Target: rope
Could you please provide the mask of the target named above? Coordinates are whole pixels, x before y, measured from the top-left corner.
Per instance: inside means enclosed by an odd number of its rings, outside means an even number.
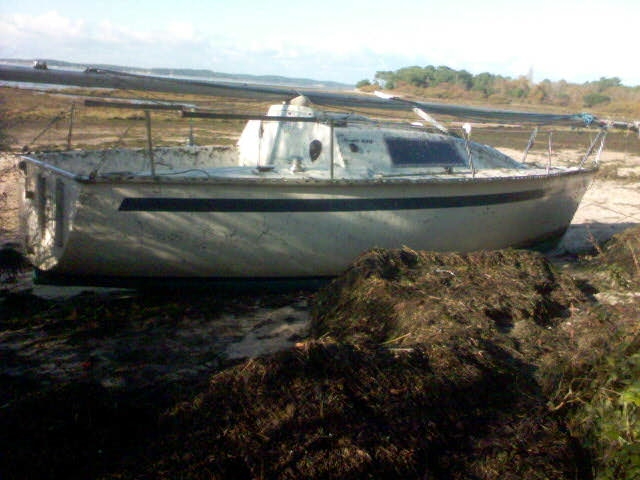
[[[67,112],[60,112],[57,116],[52,119],[46,126],[33,140],[23,147],[23,151],[28,151],[30,146],[34,144],[41,136],[60,120],[67,116]]]

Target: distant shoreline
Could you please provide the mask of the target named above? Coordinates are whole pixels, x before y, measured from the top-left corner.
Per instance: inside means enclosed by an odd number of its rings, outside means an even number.
[[[83,64],[54,60],[42,59],[50,68],[70,70],[83,71],[88,67],[102,69],[115,70],[127,73],[162,76],[173,78],[219,81],[257,84],[282,85],[330,89],[335,90],[351,90],[355,88],[353,84],[305,78],[294,78],[275,75],[256,75],[223,73],[204,69],[170,68],[157,67],[153,68],[144,68],[99,64]],[[30,67],[34,60],[18,59],[0,59],[0,64],[13,66]]]

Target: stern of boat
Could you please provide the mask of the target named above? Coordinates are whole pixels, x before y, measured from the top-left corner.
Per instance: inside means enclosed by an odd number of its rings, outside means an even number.
[[[77,200],[81,185],[74,179],[73,175],[24,156],[20,166],[24,173],[23,190],[21,212],[21,225],[27,257],[34,267],[40,270],[49,270],[55,268],[64,252],[73,226],[73,221],[76,211]]]

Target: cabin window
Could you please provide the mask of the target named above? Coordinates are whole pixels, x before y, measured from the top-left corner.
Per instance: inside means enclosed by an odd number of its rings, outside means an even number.
[[[322,142],[316,139],[312,141],[311,140],[309,147],[309,154],[312,161],[314,161],[318,159],[322,151]]]
[[[387,137],[385,140],[393,165],[397,167],[415,167],[424,166],[443,167],[466,166],[466,159],[455,146],[446,140],[432,139],[427,140],[423,139],[395,137]]]

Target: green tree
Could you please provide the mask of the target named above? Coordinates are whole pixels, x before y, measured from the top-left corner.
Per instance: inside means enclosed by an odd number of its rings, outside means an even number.
[[[391,89],[395,88],[395,80],[396,74],[391,71],[377,71],[374,77],[374,80],[385,88]]]
[[[602,77],[597,81],[593,82],[589,82],[589,85],[593,85],[596,86],[598,92],[602,92],[610,87],[616,87],[621,86],[621,82],[620,78],[616,77],[608,78]]]
[[[442,83],[449,83],[454,84],[456,79],[456,71],[446,66],[438,66],[435,71],[434,82],[435,86]]]
[[[528,97],[530,99],[536,103],[544,103],[548,100],[549,96],[549,85],[543,82],[534,86],[530,91]]]
[[[422,67],[416,66],[412,66],[410,67],[405,67],[400,69],[396,72],[396,76],[397,80],[398,80],[417,87],[427,87],[426,76],[425,71]]]
[[[462,87],[466,90],[471,90],[473,83],[473,75],[464,69],[457,72],[456,77],[455,83]]]
[[[507,90],[507,95],[514,98],[522,99],[527,97],[530,91],[529,80],[525,77],[521,77],[516,80],[510,80],[505,82]]]
[[[608,103],[611,101],[611,97],[598,93],[591,93],[583,96],[583,105],[589,108],[599,104]]]
[[[488,72],[484,72],[480,74],[473,77],[473,81],[472,90],[481,92],[487,97],[495,93],[494,84],[496,80],[496,76]]]

